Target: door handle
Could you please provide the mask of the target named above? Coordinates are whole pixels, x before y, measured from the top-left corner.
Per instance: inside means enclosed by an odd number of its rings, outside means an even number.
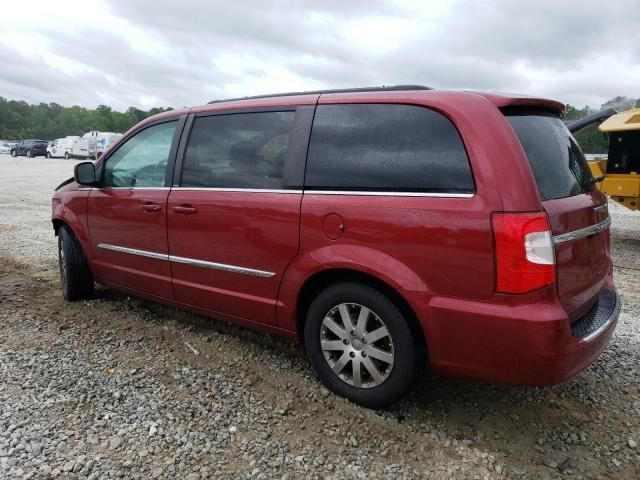
[[[179,214],[188,215],[193,214],[197,212],[197,208],[191,206],[185,205],[187,206],[174,206],[173,208],[174,212]]]
[[[157,212],[161,211],[161,206],[157,204],[144,204],[140,207],[146,212]]]

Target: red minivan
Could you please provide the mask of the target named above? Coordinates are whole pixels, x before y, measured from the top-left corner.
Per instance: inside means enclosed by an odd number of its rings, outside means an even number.
[[[141,297],[302,340],[319,377],[329,389],[369,408],[388,405],[407,391],[425,364],[435,373],[513,383],[543,385],[564,382],[591,364],[606,346],[618,318],[620,301],[612,282],[607,198],[597,190],[582,152],[559,117],[564,105],[545,99],[485,93],[440,91],[412,86],[274,95],[216,102],[203,106],[158,114],[135,126],[97,161],[77,164],[73,178],[59,186],[53,197],[53,226],[58,237],[62,290],[67,301],[90,297],[94,282]]]

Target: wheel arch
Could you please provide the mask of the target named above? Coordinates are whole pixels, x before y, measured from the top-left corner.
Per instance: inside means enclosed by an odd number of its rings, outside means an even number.
[[[60,228],[64,226],[67,227],[77,240],[79,243],[85,256],[89,262],[90,268],[93,257],[93,253],[88,233],[82,222],[80,220],[70,209],[64,209],[63,215],[56,215],[51,219],[55,237],[59,236]]]
[[[425,335],[421,324],[415,311],[405,297],[395,288],[388,283],[373,275],[359,270],[348,268],[333,268],[317,272],[309,277],[301,287],[297,298],[295,311],[297,335],[299,339],[303,339],[307,312],[312,301],[321,291],[334,284],[347,282],[363,284],[377,290],[388,298],[395,305],[406,320],[411,331],[421,350],[421,354],[426,358],[427,354],[427,347]]]
[[[58,218],[54,218],[53,220],[52,218],[52,223],[54,231],[54,235],[57,237],[59,235],[59,231],[62,226],[66,226],[67,227],[72,231],[74,230],[64,221]]]

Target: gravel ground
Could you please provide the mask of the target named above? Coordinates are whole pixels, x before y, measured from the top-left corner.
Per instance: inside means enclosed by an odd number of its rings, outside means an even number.
[[[408,398],[387,411],[365,410],[327,392],[313,374],[300,346],[286,340],[182,312],[100,288],[94,300],[65,304],[58,287],[55,240],[49,223],[51,190],[72,173],[73,161],[0,157],[0,359],[0,478],[285,478],[565,478],[640,479],[640,329],[637,318],[640,311],[640,215],[612,205],[612,246],[618,287],[625,305],[613,341],[597,363],[569,383],[549,388],[515,387],[436,377],[425,378]]]

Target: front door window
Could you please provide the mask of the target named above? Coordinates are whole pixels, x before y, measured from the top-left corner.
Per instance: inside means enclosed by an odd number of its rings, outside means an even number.
[[[177,121],[171,121],[146,128],[129,139],[114,152],[106,161],[104,173],[104,187],[127,187],[131,188],[140,187],[164,187],[167,165],[175,130],[177,125]]]

